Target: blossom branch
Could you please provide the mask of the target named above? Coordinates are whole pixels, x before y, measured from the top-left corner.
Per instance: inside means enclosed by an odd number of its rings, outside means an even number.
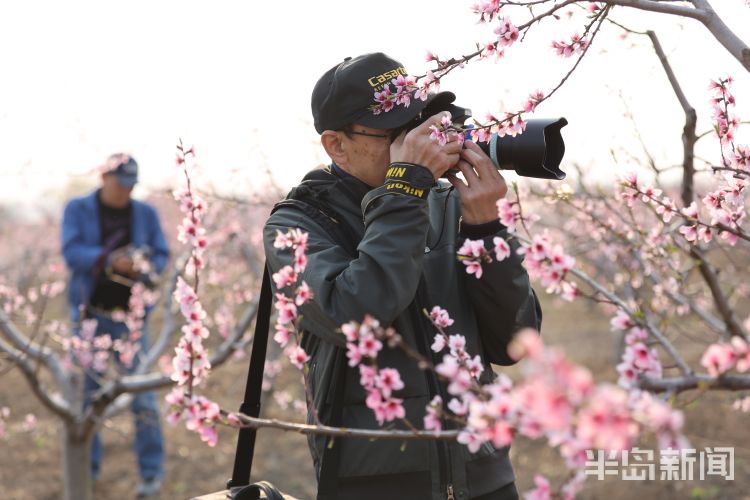
[[[160,389],[174,385],[174,380],[169,376],[156,373],[145,374],[138,372],[132,375],[125,376],[118,380],[111,383],[93,395],[92,400],[102,399],[101,407],[106,409],[105,417],[109,418],[128,408],[132,400],[133,394],[150,390]],[[251,324],[257,314],[258,306],[257,298],[246,308],[231,332],[209,360],[211,366],[215,368],[220,366],[230,359],[231,355],[240,344],[240,340]],[[106,406],[113,402],[111,407]]]
[[[644,324],[645,328],[649,331],[675,362],[684,375],[693,374],[693,371],[666,336],[654,323],[645,319]],[[636,317],[636,313],[616,295],[608,290],[590,277],[584,272],[574,267],[570,272],[611,301],[631,317]]]
[[[268,419],[252,417],[240,413],[236,415],[241,424],[240,427],[261,428],[273,428],[301,433],[307,435],[323,435],[333,437],[342,437],[372,439],[395,440],[411,441],[416,440],[440,440],[455,441],[460,431],[454,430],[442,431],[398,430],[394,429],[384,430],[361,429],[337,427],[296,423],[275,419]]]
[[[134,372],[138,374],[147,372],[153,365],[168,345],[170,340],[176,329],[176,320],[177,308],[174,307],[173,296],[180,270],[179,266],[175,265],[172,269],[168,281],[168,285],[165,291],[165,301],[163,307],[165,312],[162,327],[157,340],[151,347],[146,354],[140,361]]]
[[[717,270],[710,264],[703,251],[696,246],[690,247],[690,255],[699,261],[698,268],[702,277],[708,286],[714,301],[714,303],[732,336],[737,336],[747,340],[748,335],[736,315],[735,312],[729,304],[726,296],[721,288],[718,278]]]
[[[623,246],[630,249],[630,253],[633,258],[638,261],[642,269],[645,269],[645,264],[638,250],[639,246],[634,244],[623,234],[611,225],[604,222],[601,217],[587,211],[573,202],[569,198],[563,197],[561,200],[579,213],[588,217],[590,221],[617,238]],[[686,306],[712,329],[717,333],[721,335],[725,335],[727,330],[724,323],[684,295],[667,288],[666,293],[675,303]],[[663,277],[659,276],[655,271],[648,273],[648,277],[653,284],[663,283]],[[606,199],[602,198],[597,201],[600,201],[612,211],[614,212],[613,207],[610,206]],[[586,192],[589,197],[593,197],[590,193]]]

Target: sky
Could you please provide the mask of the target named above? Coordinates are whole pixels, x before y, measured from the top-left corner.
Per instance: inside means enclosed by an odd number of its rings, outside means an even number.
[[[0,201],[25,214],[57,210],[66,196],[82,193],[97,184],[94,168],[115,151],[131,152],[142,167],[136,196],[177,186],[181,179],[174,165],[174,147],[179,137],[195,146],[201,168],[199,187],[240,197],[265,186],[268,170],[279,185],[291,187],[309,170],[326,160],[310,118],[310,91],[320,75],[345,57],[380,50],[403,62],[412,75],[428,69],[424,56],[428,49],[444,57],[470,52],[476,43],[492,40],[491,30],[477,24],[469,0],[403,0],[397,4],[333,0],[270,2],[228,1],[0,1],[0,165]],[[585,167],[592,177],[606,184],[629,163],[628,156],[643,157],[633,129],[636,123],[643,141],[663,166],[680,162],[683,114],[646,37],[631,36],[621,41],[617,27],[607,26],[581,65],[558,93],[538,108],[537,117],[565,116],[571,124],[562,130],[567,144],[563,170],[576,163]],[[512,46],[504,60],[473,62],[445,79],[442,88],[457,93],[457,103],[470,108],[478,118],[503,106],[517,109],[531,90],[553,88],[575,60],[556,57],[549,46],[551,40],[568,37],[580,25],[552,22],[536,26],[521,45]],[[709,128],[708,79],[733,74],[740,116],[750,117],[750,77],[696,21],[621,8],[611,16],[635,29],[655,29],[691,102],[699,113],[699,132]],[[714,1],[718,13],[739,35],[750,22],[750,8],[741,0]],[[717,145],[706,141],[704,154],[716,160]],[[621,163],[614,164],[612,150]]]

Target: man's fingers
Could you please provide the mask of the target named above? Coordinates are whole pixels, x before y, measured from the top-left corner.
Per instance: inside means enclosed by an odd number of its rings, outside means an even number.
[[[464,160],[458,160],[457,166],[463,175],[469,187],[474,183],[480,179],[472,166],[472,165]]]
[[[468,187],[465,183],[452,172],[447,172],[446,177],[448,180],[459,193],[459,196],[463,196]]]
[[[471,141],[465,141],[465,147],[461,153],[462,159],[470,163],[476,170],[480,178],[489,176],[494,177],[501,177],[497,169],[487,155],[481,149],[478,145]]]
[[[429,117],[415,129],[426,134],[430,134],[430,127],[434,125],[439,127],[444,116],[451,117],[451,113],[448,111],[443,111]]]
[[[463,150],[463,148],[461,144],[457,141],[452,141],[454,142],[447,142],[443,147],[444,152],[448,154],[460,154]]]
[[[484,155],[484,153],[480,147],[477,144],[470,140],[466,140],[468,141],[465,141],[465,148],[468,150],[480,155]]]

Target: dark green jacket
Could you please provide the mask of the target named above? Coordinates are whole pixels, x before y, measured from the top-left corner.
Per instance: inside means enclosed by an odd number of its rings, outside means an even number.
[[[265,250],[271,272],[291,263],[291,253],[272,247],[277,231],[298,228],[309,233],[308,264],[302,277],[314,292],[314,300],[302,307],[303,346],[311,357],[311,382],[314,402],[323,422],[330,418],[335,384],[344,383],[342,425],[352,428],[378,428],[373,412],[365,405],[366,393],[360,384],[358,370],[346,367],[345,381],[337,380],[333,371],[335,355],[341,356],[345,336],[336,330],[344,323],[372,315],[385,326],[392,325],[413,348],[433,341],[435,330],[419,320],[422,309],[440,305],[456,321],[446,332],[465,335],[467,353],[481,355],[486,367],[481,381],[488,382],[493,378],[489,364],[512,365],[505,349],[514,332],[523,327],[541,328],[541,310],[519,256],[514,253],[507,260],[484,265],[482,279],[467,274],[455,255],[466,237],[484,238],[487,249],[493,248],[492,237],[507,236],[507,231],[499,222],[459,229],[460,207],[457,193],[442,186],[435,186],[424,199],[384,186],[373,189],[351,176],[337,174],[328,168],[311,172],[300,185],[292,190],[289,197],[311,197],[356,233],[356,257],[323,225],[296,208],[282,207],[269,218],[264,229]],[[338,499],[397,498],[445,499],[449,484],[458,500],[464,500],[497,490],[515,479],[506,448],[498,450],[488,444],[472,455],[463,444],[454,443],[379,441],[348,439],[334,443],[340,447]],[[408,421],[422,429],[425,407],[435,393],[426,374],[399,350],[385,347],[378,357],[378,366],[398,368],[406,388],[393,394],[403,399]],[[323,436],[309,439],[318,477],[327,440]],[[426,292],[425,304],[414,300],[421,278]],[[414,165],[406,175],[424,174],[426,169]],[[447,404],[445,388],[439,388]]]

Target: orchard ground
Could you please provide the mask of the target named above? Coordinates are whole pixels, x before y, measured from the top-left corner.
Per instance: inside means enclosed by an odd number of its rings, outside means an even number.
[[[750,428],[747,415],[733,410],[730,404],[737,396],[725,392],[703,393],[691,391],[677,398],[677,404],[685,409],[686,434],[694,448],[728,446],[735,447],[734,481],[712,476],[703,481],[660,481],[658,477],[653,481],[625,481],[618,477],[610,477],[602,481],[590,476],[579,499],[607,498],[611,500],[639,498],[660,499],[731,499],[750,498]],[[15,370],[3,376],[0,396],[4,402],[11,402],[13,411],[9,423],[11,435],[0,443],[0,489],[3,500],[56,499],[61,493],[59,425],[53,415],[41,409],[24,380]],[[183,424],[173,427],[165,423],[167,451],[166,476],[160,499],[183,499],[221,489],[231,473],[235,448],[236,430],[220,427],[218,445],[214,448],[207,447],[195,433],[186,431]],[[544,310],[543,337],[548,344],[564,349],[570,358],[590,369],[598,381],[616,381],[613,359],[618,341],[610,329],[607,316],[587,302],[563,303],[541,293]],[[315,482],[305,436],[271,429],[262,429],[259,433],[253,477],[268,480],[301,499],[314,498]],[[135,458],[132,448],[133,416],[126,412],[108,421],[103,431],[105,462],[95,489],[96,498],[121,499],[133,498],[137,479]],[[557,453],[542,442],[519,438],[513,444],[511,454],[520,493],[532,489],[534,473],[542,473],[555,482],[562,480],[566,471]],[[244,357],[213,373],[203,391],[227,409],[236,410],[243,394],[248,358]],[[33,413],[39,418],[36,430],[26,433],[19,429],[25,413]],[[684,352],[698,356],[712,340],[707,338],[703,343],[684,342]],[[290,416],[268,398],[263,414],[270,416]],[[286,369],[274,383],[294,386],[299,378]],[[521,366],[499,368],[516,379]],[[641,443],[640,448],[654,448],[651,443]]]

